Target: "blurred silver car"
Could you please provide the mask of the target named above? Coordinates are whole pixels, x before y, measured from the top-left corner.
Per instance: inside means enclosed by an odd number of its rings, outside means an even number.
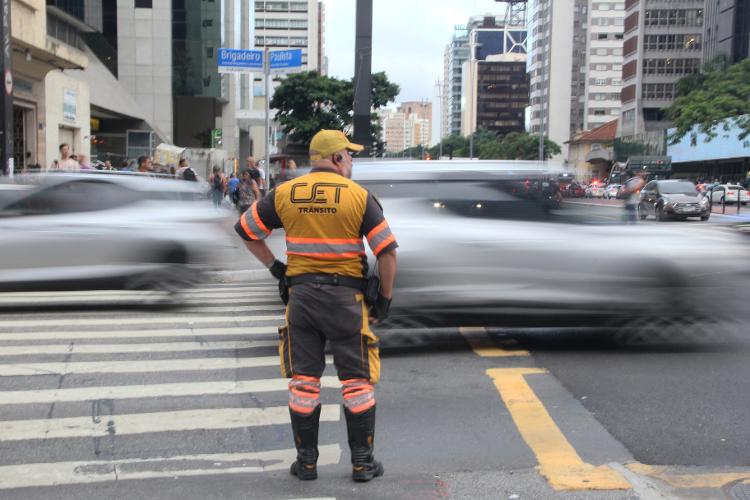
[[[84,288],[177,290],[198,281],[204,271],[213,269],[223,249],[233,246],[225,220],[233,215],[213,208],[206,198],[207,187],[198,183],[125,174],[72,173],[34,176],[18,176],[0,183],[0,291],[55,290]]]
[[[627,324],[644,317],[680,321],[690,317],[741,314],[747,290],[747,261],[750,254],[749,236],[731,228],[707,227],[668,227],[642,224],[627,225],[620,223],[617,215],[603,223],[582,207],[565,205],[560,210],[548,203],[547,181],[555,177],[533,162],[451,162],[380,162],[355,164],[353,178],[378,196],[400,246],[392,324],[538,326]]]

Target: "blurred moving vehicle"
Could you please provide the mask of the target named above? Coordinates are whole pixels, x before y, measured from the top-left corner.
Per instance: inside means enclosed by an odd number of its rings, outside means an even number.
[[[222,226],[223,219],[234,216],[212,208],[206,197],[205,188],[201,183],[155,178],[134,174],[71,173],[13,177],[0,184],[0,291],[62,290],[73,289],[152,289],[175,292],[200,280],[203,272],[214,268],[221,257],[221,250],[233,244],[228,229]]]
[[[618,199],[622,190],[622,184],[610,184],[606,186],[604,197],[606,199]]]
[[[600,183],[592,183],[586,188],[585,195],[588,198],[604,198],[606,191],[606,187]]]
[[[713,203],[717,203],[736,204],[738,200],[738,191],[739,193],[739,200],[742,205],[746,205],[750,200],[750,193],[746,189],[739,185],[725,184],[712,186],[710,193],[711,199]]]
[[[576,182],[574,182],[569,184],[566,191],[567,193],[567,197],[576,198],[581,198],[585,196],[586,191],[584,187]]]
[[[673,218],[684,220],[690,217],[699,217],[703,221],[708,221],[711,213],[709,200],[699,192],[694,184],[688,181],[680,180],[661,180],[648,182],[641,191],[638,209],[639,217],[642,221],[652,214],[659,221],[664,221]]]
[[[389,326],[567,326],[628,325],[645,317],[680,320],[701,315],[743,313],[733,309],[728,298],[737,295],[715,291],[721,287],[747,287],[747,260],[750,256],[749,235],[727,229],[690,226],[627,225],[616,222],[601,223],[585,205],[550,210],[543,200],[545,179],[553,178],[534,162],[451,161],[421,162],[381,161],[355,164],[352,178],[374,193],[382,203],[387,219],[399,243],[398,256],[399,268]]]

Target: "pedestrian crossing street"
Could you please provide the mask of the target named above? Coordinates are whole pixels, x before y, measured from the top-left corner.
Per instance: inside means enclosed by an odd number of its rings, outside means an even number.
[[[166,309],[126,309],[114,307],[120,302],[138,300],[136,292],[58,292],[0,294],[0,492],[22,488],[96,484],[122,480],[227,475],[265,474],[288,469],[294,458],[287,405],[287,381],[279,376],[277,328],[283,321],[283,309],[274,283],[208,285],[186,292],[181,307]],[[339,464],[345,439],[338,393],[339,383],[335,376],[323,377],[320,466]]]

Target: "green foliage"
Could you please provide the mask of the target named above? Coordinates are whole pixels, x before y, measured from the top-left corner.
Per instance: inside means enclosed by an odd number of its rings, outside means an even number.
[[[745,60],[732,66],[728,66],[728,59],[720,57],[704,66],[704,73],[700,75],[692,75],[677,83],[678,97],[666,111],[668,118],[674,122],[676,129],[668,138],[670,144],[675,144],[688,134],[692,145],[696,145],[699,134],[705,134],[710,140],[718,136],[720,127],[727,138],[733,124],[740,128],[739,139],[744,141],[750,134],[750,60]]]
[[[481,129],[474,133],[473,155],[482,159],[537,160],[538,156],[539,137],[525,132],[512,132],[499,139],[493,132]],[[442,144],[443,156],[449,156],[452,150],[452,157],[470,157],[470,145],[469,138],[454,134],[443,139]],[[561,152],[559,145],[545,137],[545,160]],[[437,158],[440,150],[440,144],[429,149],[432,158]]]
[[[320,75],[313,71],[288,75],[275,90],[270,106],[277,110],[276,120],[292,142],[299,144],[308,144],[315,133],[321,129],[330,129],[345,130],[352,125],[354,90],[353,80],[344,80]],[[372,74],[372,108],[376,110],[395,100],[400,90],[399,85],[389,82],[384,72]],[[371,117],[373,142],[373,152],[382,151],[383,145],[380,140],[380,125],[376,114],[372,113]]]

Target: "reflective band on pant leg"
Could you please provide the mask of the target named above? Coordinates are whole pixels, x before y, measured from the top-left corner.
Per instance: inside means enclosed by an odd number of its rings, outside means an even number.
[[[344,400],[344,405],[350,412],[355,414],[362,413],[373,407],[376,403],[373,385],[367,379],[350,379],[342,381],[342,393]]]
[[[304,415],[308,415],[314,412],[319,403],[320,387],[321,389],[320,378],[299,375],[295,375],[288,384],[289,392],[289,407],[295,412]]]

